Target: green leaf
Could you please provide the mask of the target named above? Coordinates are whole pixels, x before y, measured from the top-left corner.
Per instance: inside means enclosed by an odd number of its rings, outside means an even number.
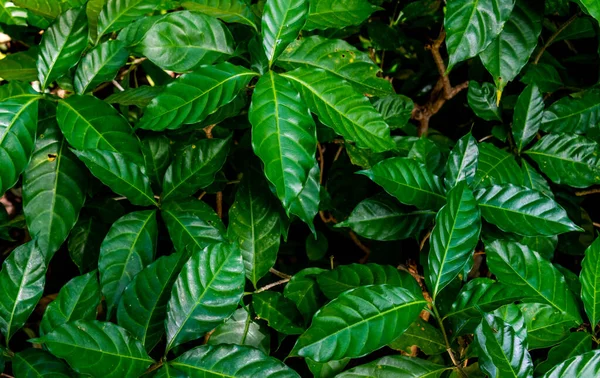
[[[228,29],[219,21],[212,17],[187,11],[178,11],[180,12],[169,13],[156,22],[149,30],[136,48],[141,53],[162,69],[180,72],[188,71],[201,65],[209,65],[228,57],[233,54],[233,39]]]
[[[314,317],[310,328],[300,336],[291,354],[304,357],[310,358],[318,362],[324,362],[349,357],[361,357],[382,347],[399,337],[413,322],[427,303],[424,299],[420,299],[408,290],[403,288],[386,285],[373,285],[360,287],[344,293],[323,307]],[[371,304],[364,307],[365,301]]]
[[[331,378],[335,376],[343,370],[347,366],[351,359],[347,358],[337,361],[331,361],[323,363],[319,363],[309,359],[305,359],[305,361],[314,378]]]
[[[239,244],[244,262],[246,276],[256,288],[257,283],[274,265],[276,261],[281,239],[280,228],[280,215],[279,210],[274,202],[268,187],[258,172],[251,170],[244,174],[242,181],[237,190],[235,200],[229,211],[229,220],[228,237]]]
[[[528,345],[530,350],[549,347],[567,338],[570,333],[570,329],[578,326],[580,322],[574,320],[571,315],[557,310],[552,306],[540,303],[525,303],[519,305],[526,322],[528,338]]]
[[[220,107],[230,103],[248,83],[257,74],[244,68],[228,63],[224,63],[213,66],[202,67],[191,73],[182,75],[165,87],[164,91],[150,101],[138,126],[139,128],[157,131],[168,129],[177,129],[183,124],[190,124],[199,122],[203,120]]]
[[[286,285],[283,292],[284,296],[296,304],[296,306],[305,319],[311,319],[324,302],[324,298],[318,286],[316,278],[317,275],[326,271],[319,268],[306,268],[295,274]],[[308,238],[312,238],[312,236],[308,236]]]
[[[31,340],[33,342],[45,344],[53,355],[65,359],[77,373],[112,378],[141,375],[153,361],[145,352],[141,343],[133,338],[122,328],[111,323],[91,320],[79,320],[65,324],[39,339]]]
[[[430,291],[434,301],[439,293],[462,272],[471,259],[472,254],[478,242],[481,229],[481,217],[480,212],[472,192],[463,180],[447,193],[447,204],[436,214],[436,224],[431,233],[428,260]]]
[[[128,106],[133,105],[144,109],[153,99],[163,92],[164,87],[160,86],[153,86],[143,85],[136,88],[128,88],[123,91],[119,91],[105,98],[104,101],[110,104],[116,104]]]
[[[131,128],[125,118],[110,105],[92,96],[72,96],[66,99],[59,101],[57,111],[57,121],[64,136],[71,146],[78,150],[97,149],[115,152],[127,156],[131,161],[141,164],[140,145],[138,138],[132,132]]]
[[[581,263],[582,268],[580,275],[580,279],[582,287],[581,296],[584,306],[593,330],[600,320],[600,298],[598,294],[600,291],[600,238],[597,238],[585,251],[585,257]]]
[[[520,153],[534,138],[538,132],[542,117],[544,107],[544,103],[542,95],[538,87],[534,84],[525,88],[519,96],[516,104],[513,118],[512,133],[517,150]]]
[[[98,37],[97,33],[98,19],[100,13],[102,9],[108,0],[88,0],[86,7],[86,12],[88,20],[89,33],[89,37],[90,41],[96,41]]]
[[[254,152],[263,162],[265,166],[265,175],[275,187],[277,195],[288,212],[292,201],[299,196],[307,179],[309,172],[314,165],[314,156],[316,149],[316,127],[305,104],[301,101],[300,96],[286,79],[270,70],[266,75],[259,80],[254,91],[249,111],[249,119],[252,126],[252,144]]]
[[[579,97],[575,98],[569,97],[564,97],[554,103],[543,112],[543,119],[540,128],[545,131],[551,133],[574,133],[581,134],[586,132],[591,128],[596,127],[600,121],[600,91],[589,90],[585,92]]]
[[[245,0],[186,0],[181,2],[181,6],[189,10],[199,12],[222,20],[229,23],[240,23],[250,26],[256,31],[258,31],[258,21],[256,16],[252,11],[251,7],[247,4]]]
[[[586,332],[575,332],[570,334],[568,338],[556,346],[550,349],[548,353],[548,358],[543,362],[538,365],[535,369],[536,377],[545,374],[555,366],[573,357],[592,351],[592,338],[590,334]]]
[[[266,354],[270,353],[270,337],[268,329],[259,323],[252,320],[251,314],[247,312],[244,308],[240,308],[235,311],[231,317],[213,331],[208,341],[208,345],[236,344],[241,346],[244,345],[255,348]]]
[[[172,163],[168,168],[164,176],[163,186],[163,192],[161,196],[163,201],[170,199],[183,198],[188,197],[196,192],[201,188],[205,188],[212,184],[216,174],[223,166],[225,162],[229,151],[230,139],[207,139],[201,140],[192,145],[189,145],[177,153]]]
[[[315,35],[292,42],[285,50],[277,60],[277,65],[289,70],[304,67],[319,68],[347,81],[359,91],[374,96],[384,96],[394,92],[390,82],[376,76],[380,69],[373,62],[366,53],[358,50],[347,42],[337,39],[329,39]],[[411,107],[408,111],[408,118],[412,109],[412,100],[400,95],[391,95],[387,98],[379,99],[380,106],[374,105],[381,113],[380,107],[386,107],[388,113],[398,112],[397,108],[408,107],[406,103],[410,103]],[[406,123],[407,119],[402,123],[402,127]]]
[[[104,237],[108,231],[108,227],[99,220],[94,217],[88,216],[81,216],[71,231],[68,242],[68,248],[69,254],[72,260],[79,269],[80,273],[84,273],[96,269],[99,253],[100,246]]]
[[[15,0],[12,2],[21,7],[30,10],[36,14],[40,15],[51,20],[56,18],[60,16],[64,12],[70,8],[70,4],[69,4],[62,0],[19,0]]]
[[[424,353],[431,356],[440,354],[446,352],[446,346],[441,331],[419,318],[397,339],[391,342],[388,346],[393,349],[401,352],[410,353],[413,346],[416,346]]]
[[[501,93],[507,84],[515,78],[527,63],[536,46],[542,28],[543,14],[543,3],[524,0],[516,0],[515,5],[500,33],[484,51],[479,55],[485,67],[493,77],[497,88]],[[507,4],[511,1],[498,1],[499,4]]]
[[[166,171],[170,164],[172,155],[170,140],[164,135],[151,135],[142,139],[141,142],[142,151],[146,173],[150,178],[152,182],[152,188],[159,192],[162,188],[162,182]]]
[[[480,52],[484,51],[501,32],[513,9],[516,0],[455,0],[448,3],[444,23],[444,27],[447,33],[446,44],[450,56],[448,66],[448,72],[458,63],[470,58],[477,56]]]
[[[35,145],[38,114],[38,104],[37,97],[18,97],[0,102],[0,166],[2,166],[2,170],[0,170],[0,194],[3,194],[16,183],[20,175],[26,168],[30,160]]]
[[[185,342],[197,339],[207,332],[213,329],[234,312],[243,293],[244,279],[244,268],[240,249],[235,245],[222,243],[209,246],[203,250],[196,249],[189,260],[184,266],[172,289],[172,294],[167,307],[167,318],[165,322],[167,346],[167,351],[176,346]]]
[[[289,210],[291,214],[298,216],[298,218],[308,225],[314,235],[315,234],[314,219],[319,210],[321,185],[320,187],[320,168],[318,162],[314,161],[313,168],[309,171],[307,179],[302,190],[299,194],[290,204]]]
[[[226,240],[226,231],[225,227],[213,209],[205,203],[199,200],[194,199],[173,201],[162,203],[161,213],[176,251],[185,254],[188,247],[193,246],[199,249],[205,248],[206,246],[222,242]]]
[[[530,149],[526,153],[537,163],[541,171],[549,177],[554,183],[567,185],[578,188],[583,188],[600,183],[600,161],[598,144],[594,141],[581,136],[566,134],[548,134],[541,139]]]
[[[501,319],[491,314],[486,314],[475,332],[475,339],[480,352],[478,356],[480,368],[491,377],[503,376],[524,377],[533,377],[533,365],[531,357],[528,352],[526,340],[520,338],[515,329]]]
[[[356,143],[358,147],[371,149],[375,152],[383,152],[394,148],[394,143],[390,136],[390,129],[381,116],[365,96],[356,91],[350,84],[321,69],[311,68],[300,68],[282,75],[293,83],[312,112],[318,115],[320,121],[327,126],[331,127],[348,141]]]
[[[155,0],[108,0],[102,9],[98,17],[97,34],[97,40],[105,34],[119,30],[148,13],[152,12],[157,8],[157,4]]]
[[[548,261],[544,259],[536,252],[523,245],[513,242],[497,240],[486,244],[486,256],[489,268],[501,283],[515,287],[521,288],[523,296],[533,298],[548,304],[558,311],[565,313],[576,322],[581,320],[577,304],[574,295],[569,289],[562,274]]]
[[[510,184],[494,185],[477,191],[475,195],[480,207],[482,216],[489,222],[497,226],[505,232],[513,232],[519,235],[528,236],[550,236],[572,231],[581,231],[582,229],[576,225],[569,219],[565,210],[552,199],[535,190]]]
[[[101,246],[98,264],[100,275],[100,282],[107,307],[107,319],[111,318],[112,313],[118,304],[123,292],[134,276],[144,269],[154,258],[157,243],[158,229],[156,218],[156,211],[151,210],[130,213],[118,219],[111,227]]]
[[[537,64],[529,64],[526,68],[525,72],[521,80],[524,83],[530,85],[535,83],[543,93],[548,93],[556,91],[561,88],[562,88],[563,84],[561,77],[556,68],[552,65],[543,63]]]
[[[418,236],[420,232],[434,221],[435,211],[425,210],[417,210],[400,205],[396,200],[386,195],[377,195],[377,196],[363,200],[356,206],[348,218],[335,226],[336,228],[347,227],[351,228],[354,232],[363,237],[369,239],[382,241],[401,240]]]
[[[599,22],[600,22],[600,4],[599,4],[593,0],[581,0],[577,3],[579,3],[584,6],[583,7],[585,11],[593,17]]]
[[[543,176],[539,173],[529,164],[524,160],[522,160],[522,169],[524,180],[524,186],[538,191],[551,198],[554,198],[554,194],[547,181]]]
[[[273,378],[280,377],[299,378],[298,374],[278,360],[265,354],[257,349],[245,346],[235,345],[206,345],[194,348],[186,352],[168,364],[183,372],[188,376],[207,377],[249,377],[260,376],[264,378]]]
[[[18,329],[22,327],[31,314],[42,295],[44,290],[46,268],[44,256],[34,240],[20,246],[13,250],[11,254],[4,260],[0,274],[0,330],[4,337],[7,344]]]
[[[496,91],[494,87],[491,83],[485,82],[480,85],[477,81],[470,81],[468,89],[468,103],[470,107],[477,116],[487,121],[502,121],[502,113]]]
[[[85,201],[88,182],[85,168],[69,149],[67,144],[57,127],[51,126],[37,139],[36,147],[29,165],[23,176],[23,192],[24,212],[29,231],[37,240],[38,245],[48,262],[67,238],[78,219],[80,211]]]
[[[473,188],[483,188],[495,184],[510,184],[521,185],[523,182],[523,176],[519,167],[513,155],[496,147],[490,143],[479,143],[479,157],[477,171],[475,178],[472,185]]]
[[[384,188],[387,192],[395,197],[401,202],[409,205],[413,205],[421,209],[437,209],[445,203],[446,199],[442,185],[441,179],[437,176],[429,172],[425,166],[409,158],[397,157],[382,161],[374,166],[369,170],[357,172],[368,177],[376,183]]]
[[[311,0],[308,18],[304,30],[324,29],[333,28],[340,29],[347,26],[358,25],[362,23],[375,11],[381,9],[366,0]]]
[[[258,318],[266,320],[269,326],[279,332],[285,335],[294,335],[301,334],[304,330],[301,314],[292,301],[284,297],[281,293],[270,291],[263,291],[252,296],[252,306]]]
[[[557,365],[541,377],[544,378],[576,377],[591,377],[597,374],[600,363],[600,350],[595,350],[572,357],[565,361]]]
[[[399,270],[389,265],[382,265],[371,263],[366,264],[356,264],[342,265],[332,270],[321,273],[317,277],[317,281],[321,290],[328,299],[335,299],[345,292],[362,286],[387,284],[391,286],[398,286],[406,289],[416,296],[421,293],[420,287],[416,280],[407,272]]]
[[[514,330],[515,335],[523,341],[523,345],[527,348],[527,330],[524,317],[518,305],[514,304],[507,304],[495,310],[491,315],[499,319]],[[485,314],[482,323],[487,318],[488,318],[490,314]]]
[[[273,63],[289,44],[297,38],[305,23],[308,15],[309,2],[305,0],[267,0],[264,7],[261,25],[262,37],[262,44],[270,67]]]
[[[60,378],[68,378],[72,377],[72,372],[65,363],[48,352],[40,349],[30,348],[15,354],[12,360],[12,364],[13,374],[17,377],[37,377],[41,378],[45,377]]]
[[[130,23],[121,30],[118,35],[117,40],[121,41],[133,52],[141,55],[139,51],[140,50],[139,46],[145,36],[153,25],[162,19],[165,15],[156,15],[152,16],[147,16]]]
[[[122,42],[118,41],[107,41],[93,48],[82,60],[77,69],[74,79],[74,85],[75,89],[78,94],[83,94],[94,89],[101,83],[113,80],[119,70],[125,63],[129,55]]]
[[[37,61],[38,76],[42,89],[46,88],[51,83],[68,72],[70,68],[76,65],[80,58],[83,51],[87,45],[87,20],[84,7],[81,7],[68,10],[59,16],[53,24],[44,32]]]
[[[36,48],[32,48],[26,51],[9,54],[0,60],[0,78],[9,81],[17,80],[20,81],[29,82],[37,80],[37,69],[36,64],[38,49]]]
[[[95,149],[83,151],[72,150],[75,154],[102,183],[108,186],[116,193],[126,197],[132,203],[139,206],[151,206],[156,204],[150,185],[150,180],[145,174],[142,168],[134,163],[129,161],[124,155],[109,151]]]
[[[27,26],[27,12],[23,9],[16,6],[11,2],[6,2],[2,1],[4,2],[0,2],[0,23],[8,25],[12,25]]]
[[[445,366],[436,364],[423,359],[397,355],[382,357],[381,358],[369,363],[355,367],[337,375],[336,378],[349,378],[388,377],[425,378],[440,378],[444,372],[451,369]]]
[[[457,185],[459,181],[465,180],[468,185],[472,184],[475,178],[478,166],[479,150],[477,142],[470,132],[460,139],[450,153],[449,158],[446,164],[446,175],[444,179],[446,187],[449,189]]]
[[[185,257],[181,252],[167,256],[163,256],[149,265],[136,275],[123,292],[117,310],[117,319],[120,326],[126,329],[142,343],[148,352],[152,350],[164,334],[165,330],[164,325],[167,312],[167,305],[173,285],[186,261]]]
[[[450,320],[461,320],[467,318],[476,318],[481,317],[482,312],[491,312],[504,305],[512,303],[523,298],[523,293],[521,288],[516,287],[486,278],[475,278],[467,283],[458,294],[454,302],[450,311],[446,313],[445,318],[450,318]]]
[[[384,97],[379,98],[373,102],[374,107],[381,113],[386,123],[388,123],[391,129],[403,129],[408,123],[412,115],[412,112],[414,108],[414,104],[413,100],[406,96],[398,94],[391,94]]]

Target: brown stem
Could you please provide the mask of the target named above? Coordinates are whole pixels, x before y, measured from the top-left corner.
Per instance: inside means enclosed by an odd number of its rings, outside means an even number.
[[[291,279],[292,276],[288,275],[284,273],[280,272],[273,268],[270,268],[269,271],[270,272],[275,275],[281,278],[287,279]]]
[[[270,284],[264,286],[255,291],[254,294],[256,294],[270,289],[279,285],[285,284],[286,283],[290,281],[290,278],[285,278],[283,279]]]
[[[552,44],[559,34],[563,32],[566,28],[578,18],[580,14],[578,13],[577,13],[564,23],[555,31],[544,45],[538,52],[535,57],[532,63],[537,65],[543,54],[548,47]]]
[[[317,142],[317,148],[319,156],[319,166],[320,170],[319,177],[319,184],[322,184],[323,182],[324,166],[324,149],[319,142],[318,144]]]
[[[600,188],[596,188],[587,190],[581,191],[579,191],[575,192],[575,195],[578,196],[584,196],[592,194],[596,194],[600,193]]]
[[[216,193],[216,200],[217,214],[221,220],[223,216],[223,193],[220,191]]]

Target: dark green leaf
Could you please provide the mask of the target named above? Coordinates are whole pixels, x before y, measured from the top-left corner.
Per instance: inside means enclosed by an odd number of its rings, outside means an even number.
[[[578,326],[579,322],[575,321],[571,315],[559,311],[550,305],[539,303],[528,303],[519,305],[526,322],[528,338],[528,345],[530,350],[549,347],[556,344],[562,340],[567,338],[570,333],[570,329]]]
[[[111,104],[116,104],[128,106],[133,105],[143,108],[147,106],[153,99],[163,92],[164,87],[160,86],[151,86],[143,85],[136,88],[128,88],[123,91],[119,91],[107,97],[104,101]]]
[[[479,149],[479,157],[477,171],[473,185],[474,188],[481,188],[496,184],[510,184],[521,185],[523,182],[523,177],[519,167],[515,160],[513,155],[496,147],[490,143],[482,143],[478,145]]]
[[[419,318],[398,338],[390,343],[388,346],[392,349],[411,354],[413,346],[417,346],[422,352],[428,355],[437,355],[446,352],[446,345],[441,331]]]
[[[600,238],[596,238],[596,240],[589,246],[585,252],[585,257],[581,263],[582,269],[580,275],[580,279],[582,287],[581,296],[584,306],[593,330],[600,320],[600,298],[598,298],[598,294],[600,291]]]
[[[523,179],[524,186],[538,191],[551,198],[554,198],[554,194],[551,189],[546,179],[539,173],[528,163],[524,160],[522,160],[522,170],[524,181]]]
[[[284,296],[296,304],[296,306],[305,319],[311,319],[324,302],[324,298],[318,286],[316,278],[317,275],[326,271],[319,268],[306,268],[295,274],[286,285],[283,292]],[[307,237],[312,239],[312,234]]]
[[[542,378],[580,377],[591,377],[597,375],[600,364],[600,350],[595,350],[576,356],[572,357],[558,365],[557,365],[545,374],[544,374]]]
[[[553,92],[561,88],[563,84],[561,77],[555,67],[549,64],[540,63],[535,65],[531,64],[527,67],[521,81],[529,85],[536,84],[543,93]]]
[[[343,370],[352,359],[347,358],[337,361],[331,361],[323,363],[316,362],[310,359],[305,359],[305,361],[314,378],[331,378],[335,376]]]
[[[157,191],[162,190],[162,182],[166,171],[171,161],[172,154],[170,141],[165,135],[152,135],[142,139],[141,142],[142,152],[144,159],[144,166],[147,174],[151,180],[153,189]]]
[[[118,41],[107,41],[97,46],[86,55],[78,66],[74,79],[74,86],[78,94],[82,94],[94,89],[100,84],[114,79],[118,71],[125,63],[129,55],[122,42]]]
[[[16,80],[27,82],[35,81],[38,78],[37,73],[36,61],[38,52],[37,48],[32,48],[26,51],[6,55],[3,59],[0,60],[0,78],[11,81]]]
[[[470,107],[477,116],[487,121],[502,121],[501,108],[497,105],[499,105],[496,89],[492,83],[485,82],[481,85],[475,81],[470,81],[468,89],[468,102]]]
[[[88,0],[86,7],[86,12],[88,20],[89,34],[89,40],[94,41],[98,39],[97,33],[98,19],[99,15],[102,10],[103,6],[107,3],[108,0]]]
[[[280,54],[285,50],[289,43],[295,40],[305,24],[308,14],[309,2],[305,0],[267,0],[264,7],[261,26],[262,36],[262,44],[270,67]]]
[[[540,126],[542,130],[551,133],[573,133],[582,134],[589,130],[589,128],[596,127],[600,121],[600,92],[594,90],[585,92],[578,98],[565,97],[552,104],[543,114],[543,120]]]
[[[476,278],[469,282],[463,287],[452,305],[452,309],[445,315],[452,320],[461,320],[467,318],[481,317],[482,312],[491,312],[504,305],[512,303],[523,298],[523,292],[520,288],[509,285],[486,278]]]
[[[298,310],[292,301],[284,297],[281,293],[270,291],[264,291],[252,296],[252,305],[255,312],[258,317],[267,321],[270,327],[283,334],[288,335],[292,335],[301,334],[304,330],[302,317]]]
[[[180,3],[183,7],[192,11],[197,11],[222,20],[229,23],[239,23],[251,26],[253,29],[257,30],[257,25],[258,23],[256,15],[252,12],[251,8],[246,2],[246,0],[185,0]]]
[[[478,167],[479,151],[476,139],[469,133],[461,138],[451,152],[448,160],[446,164],[446,175],[444,179],[446,187],[447,189],[454,187],[459,181],[464,180],[470,185],[474,181]]]
[[[119,30],[148,13],[154,11],[157,6],[156,0],[107,0],[98,17],[97,34],[98,41],[102,35]]]
[[[79,269],[82,274],[90,271],[96,269],[99,255],[100,246],[108,230],[107,226],[99,220],[94,217],[86,216],[81,216],[73,228],[69,236],[68,247],[69,254],[72,260]]]
[[[426,360],[404,356],[395,355],[393,356],[387,356],[366,364],[358,366],[337,375],[336,378],[356,378],[385,377],[427,378],[440,378],[444,372],[450,369],[446,366],[435,364]]]
[[[348,26],[359,25],[369,17],[372,13],[380,8],[372,4],[366,0],[311,0],[307,23],[304,27],[305,30],[324,29],[333,28],[340,29]]]
[[[232,316],[222,324],[217,327],[212,333],[207,344],[212,345],[231,344],[244,345],[256,348],[265,354],[269,354],[270,350],[270,337],[268,329],[259,323],[252,320],[251,315],[243,307],[234,312]]]
[[[69,378],[73,376],[72,372],[65,363],[48,352],[40,349],[29,348],[14,355],[12,362],[13,373],[15,377],[40,378],[46,377],[51,378]]]
[[[381,113],[384,119],[389,125],[391,129],[403,129],[407,124],[411,117],[414,106],[413,100],[408,97],[397,94],[394,94],[379,98],[373,102],[374,107]]]
[[[535,374],[538,376],[545,374],[555,366],[573,357],[592,351],[592,338],[590,334],[586,332],[575,332],[570,334],[568,338],[563,341],[558,345],[550,349],[548,353],[548,358],[543,362],[538,365],[535,369]]]
[[[318,162],[315,161],[312,169],[309,171],[307,179],[302,190],[297,197],[291,202],[289,210],[291,214],[298,216],[298,218],[308,225],[314,235],[315,233],[314,223],[313,221],[319,209],[321,187],[319,182],[320,176],[320,168]]]
[[[519,153],[533,140],[537,133],[541,122],[544,105],[542,94],[535,84],[526,87],[520,95],[517,101],[513,118],[512,133],[516,147]]]

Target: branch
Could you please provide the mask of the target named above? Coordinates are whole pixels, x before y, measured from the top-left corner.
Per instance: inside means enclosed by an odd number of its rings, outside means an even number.
[[[256,294],[270,289],[279,285],[284,284],[290,281],[290,278],[285,278],[283,279],[270,284],[264,286],[255,291],[253,294]]]
[[[577,13],[574,15],[568,20],[564,23],[555,31],[544,45],[538,52],[535,57],[532,63],[537,65],[542,56],[545,51],[554,41],[558,36],[561,33],[572,23],[579,17],[580,13]]]
[[[275,275],[281,278],[287,279],[291,279],[292,276],[286,274],[278,271],[273,268],[270,268],[269,271],[270,272]]]
[[[587,190],[581,191],[579,191],[575,192],[575,195],[578,196],[584,196],[592,194],[596,194],[600,193],[600,188],[596,188]]]

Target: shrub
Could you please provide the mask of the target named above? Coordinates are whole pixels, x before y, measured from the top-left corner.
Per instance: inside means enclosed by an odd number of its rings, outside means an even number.
[[[0,2],[0,196],[0,233],[3,266],[0,275],[0,370],[6,376],[189,377],[534,377],[595,377],[600,367],[597,326],[600,320],[600,241],[595,240],[592,205],[600,191],[598,53],[600,6],[596,0],[447,0],[259,0],[16,0]]]

